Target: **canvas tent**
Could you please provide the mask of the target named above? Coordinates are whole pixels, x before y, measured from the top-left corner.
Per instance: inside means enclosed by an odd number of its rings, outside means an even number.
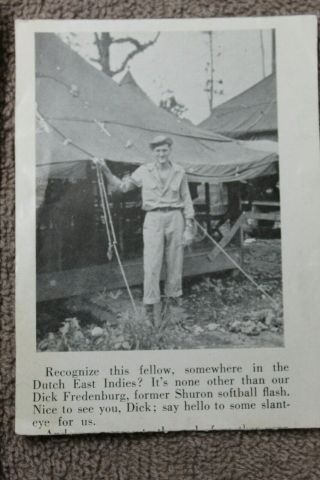
[[[136,96],[138,95],[145,100],[146,98],[154,106],[156,105],[146,93],[140,86],[135,79],[132,74],[130,70],[127,71],[119,83],[120,86],[128,92]],[[172,113],[167,111],[170,115],[174,116],[175,119],[179,124],[194,125],[189,119],[185,118],[180,118]],[[158,106],[159,109],[163,107]]]
[[[137,96],[138,95],[143,99],[148,99],[151,103],[152,101],[144,91],[138,84],[132,74],[130,70],[127,70],[125,74],[119,83],[119,86],[124,87],[124,89],[132,94]]]
[[[198,126],[211,132],[217,132],[234,138],[251,139],[277,140],[277,107],[276,84],[276,75],[273,73],[245,91],[226,102],[216,107],[208,118]],[[259,143],[256,147],[259,148]]]
[[[105,230],[101,220],[96,193],[95,171],[90,160],[95,156],[107,159],[112,165],[113,171],[120,173],[151,160],[149,141],[159,133],[167,133],[174,139],[173,152],[174,160],[185,168],[190,182],[220,183],[229,181],[230,191],[241,179],[252,178],[275,170],[277,157],[274,153],[249,150],[229,138],[187,124],[152,103],[149,98],[127,85],[120,86],[107,76],[92,66],[63,42],[54,34],[36,33],[36,91],[37,113],[36,146],[37,185],[41,185],[39,203],[43,205],[39,210],[40,226],[37,230],[37,267],[38,271],[37,294],[38,301],[79,294],[103,285],[107,288],[123,287],[123,279],[115,262],[106,259]],[[122,249],[122,240],[127,238],[131,249],[137,244],[141,250],[142,213],[135,199],[117,199],[112,197],[112,205],[118,244]],[[233,267],[223,256],[208,261],[208,246],[185,256],[185,275],[189,275],[222,270]],[[142,260],[136,256],[137,248],[132,256],[124,244],[126,274],[129,284],[139,284],[142,279]],[[241,223],[239,220],[229,233],[225,245],[239,232]],[[240,259],[239,249],[232,247],[230,253]],[[209,212],[203,213],[209,217]]]
[[[199,125],[212,132],[219,132],[242,141],[242,145],[249,149],[278,154],[278,141],[276,75],[274,72],[245,91],[219,106],[215,108],[209,117]],[[242,208],[250,209],[255,216],[255,224],[261,220],[259,225],[267,228],[279,226],[280,210],[278,183],[278,172],[265,172],[264,178],[254,180],[242,188]],[[272,173],[276,174],[272,176],[267,176]]]
[[[249,150],[227,138],[178,121],[175,117],[153,105],[146,96],[145,100],[140,93],[125,91],[111,79],[93,67],[57,37],[49,33],[36,33],[36,75],[37,79],[36,94],[37,108],[40,127],[37,136],[37,150],[36,157],[38,177],[63,178],[72,175],[78,176],[85,173],[83,161],[88,161],[91,156],[101,157],[114,162],[138,165],[150,160],[149,142],[152,137],[160,132],[170,134],[174,141],[174,159],[185,168],[190,181],[227,182],[256,177],[267,171],[272,171],[277,158],[276,154]]]

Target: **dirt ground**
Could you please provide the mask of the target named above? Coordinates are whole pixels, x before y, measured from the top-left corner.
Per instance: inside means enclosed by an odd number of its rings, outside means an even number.
[[[262,290],[260,290],[238,271],[234,271],[191,278],[184,281],[184,295],[181,305],[168,306],[163,302],[161,311],[158,307],[155,321],[151,322],[141,306],[142,288],[133,288],[133,294],[137,305],[138,315],[134,316],[126,290],[107,291],[103,290],[89,295],[39,304],[37,313],[38,351],[122,350],[137,349],[168,349],[268,347],[281,347],[283,343],[282,283],[281,274],[281,247],[279,239],[259,239],[244,244],[244,259],[243,268],[252,277]]]

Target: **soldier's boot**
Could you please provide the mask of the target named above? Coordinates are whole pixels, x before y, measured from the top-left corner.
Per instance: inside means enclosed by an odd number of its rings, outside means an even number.
[[[180,324],[183,318],[183,314],[184,312],[182,304],[182,298],[180,297],[172,297],[168,298],[168,305],[169,315],[171,319],[171,323],[174,324]]]
[[[159,302],[155,304],[154,305],[154,326],[158,329],[160,329],[162,324],[162,304],[163,303]]]
[[[167,296],[162,303],[161,306],[159,314],[159,328],[160,330],[164,330],[171,322],[170,305],[170,300]]]
[[[178,326],[184,330],[188,331],[189,333],[189,330],[186,324],[186,320],[187,316],[184,308],[183,303],[182,297],[171,297],[168,299],[169,307],[169,315],[171,319],[171,324]]]
[[[144,306],[144,311],[145,317],[149,323],[153,326],[155,325],[155,316],[154,305],[152,304],[148,304]]]

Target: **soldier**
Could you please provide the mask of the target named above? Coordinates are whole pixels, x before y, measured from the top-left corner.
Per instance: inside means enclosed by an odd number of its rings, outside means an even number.
[[[183,247],[191,242],[193,226],[194,210],[185,173],[182,167],[171,161],[172,140],[169,136],[158,135],[149,143],[154,161],[140,166],[128,177],[122,180],[114,176],[103,160],[97,159],[108,182],[118,191],[126,192],[136,187],[142,188],[142,207],[146,212],[143,229],[144,255],[144,293],[143,302],[146,307],[146,311],[150,319],[154,319],[154,306],[160,302],[160,275],[164,260],[166,268],[165,294],[168,299],[172,299],[170,303],[176,303],[182,293]]]

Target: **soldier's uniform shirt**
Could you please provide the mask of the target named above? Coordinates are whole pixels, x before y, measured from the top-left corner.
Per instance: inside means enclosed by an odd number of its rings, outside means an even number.
[[[160,290],[159,285],[162,266],[165,257],[166,271],[165,292],[168,297],[177,297],[182,295],[183,242],[184,220],[194,218],[193,206],[185,173],[181,166],[171,163],[167,178],[162,182],[155,162],[141,166],[128,177],[121,181],[114,177],[114,184],[118,190],[126,192],[136,187],[142,187],[142,207],[147,213],[145,218],[143,230],[144,248],[144,304],[152,304],[160,302]]]
[[[129,176],[123,180],[115,179],[114,183],[121,191],[126,192],[135,187],[142,187],[142,208],[146,211],[150,211],[155,209],[168,207],[173,208],[179,208],[183,210],[185,219],[194,218],[194,210],[184,169],[179,165],[172,163],[168,177],[163,186],[155,163],[151,163],[140,166]]]

